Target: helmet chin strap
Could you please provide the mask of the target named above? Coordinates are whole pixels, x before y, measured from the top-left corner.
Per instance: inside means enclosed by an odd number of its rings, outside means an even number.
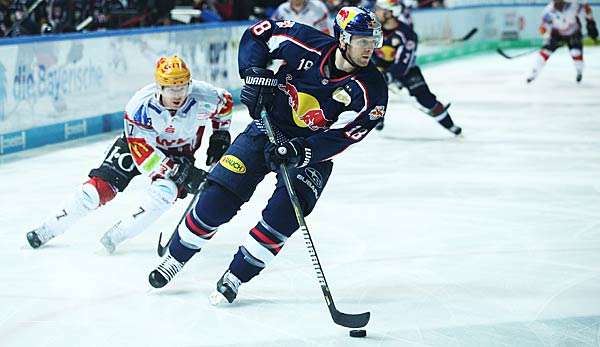
[[[363,67],[359,65],[354,62],[352,58],[347,55],[347,45],[349,45],[350,44],[346,43],[346,47],[343,49],[340,47],[338,47],[341,53],[343,58],[351,65],[356,68],[361,68]]]

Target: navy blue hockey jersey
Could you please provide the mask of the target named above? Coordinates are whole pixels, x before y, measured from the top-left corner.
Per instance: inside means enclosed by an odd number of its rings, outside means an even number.
[[[380,71],[390,75],[393,80],[400,80],[408,71],[412,67],[416,64],[416,54],[418,43],[418,37],[414,30],[405,23],[399,22],[398,28],[391,30],[383,30],[384,39],[382,47],[376,50],[373,56],[372,60]]]
[[[265,68],[270,59],[283,59],[284,63],[275,74],[279,83],[270,117],[272,124],[288,138],[299,137],[306,138],[312,149],[311,163],[326,160],[364,138],[385,114],[388,100],[387,87],[384,78],[372,63],[352,73],[332,79],[330,73],[331,66],[338,43],[336,39],[306,25],[289,21],[278,22],[265,20],[249,28],[244,34],[240,43],[238,60],[240,75],[248,68],[254,66]]]

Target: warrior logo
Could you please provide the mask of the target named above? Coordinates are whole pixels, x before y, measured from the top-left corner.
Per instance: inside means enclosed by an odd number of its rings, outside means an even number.
[[[312,95],[298,91],[294,85],[290,83],[292,78],[289,74],[286,78],[286,85],[280,85],[277,87],[289,97],[288,102],[292,109],[293,120],[296,125],[303,128],[308,127],[310,130],[315,131],[327,128],[328,119],[326,117],[317,99]]]

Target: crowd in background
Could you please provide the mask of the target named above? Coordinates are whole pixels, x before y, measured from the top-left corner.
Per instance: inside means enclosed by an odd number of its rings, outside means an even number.
[[[171,25],[183,23],[172,17],[171,11],[176,8],[189,8],[198,10],[199,15],[191,17],[190,23],[268,18],[278,6],[287,0],[0,0],[0,37],[11,37],[27,35],[52,34],[82,31]],[[322,0],[333,15],[340,7],[351,5],[368,5],[369,0]],[[430,7],[443,6],[443,0],[419,0],[414,3],[419,7]]]

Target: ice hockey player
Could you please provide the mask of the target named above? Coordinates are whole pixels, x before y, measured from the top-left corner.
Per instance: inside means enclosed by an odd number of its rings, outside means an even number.
[[[540,28],[540,32],[544,38],[544,43],[535,61],[533,70],[527,78],[527,84],[536,79],[546,62],[554,51],[563,45],[567,45],[576,70],[576,81],[580,82],[582,78],[584,64],[583,59],[583,49],[581,25],[579,16],[583,9],[585,13],[587,34],[591,39],[596,40],[598,36],[598,30],[593,17],[591,6],[586,3],[581,5],[577,0],[570,2],[563,0],[553,0],[543,9],[542,22]]]
[[[418,44],[418,37],[415,31],[396,17],[402,8],[395,0],[377,0],[375,6],[375,12],[382,24],[384,37],[383,46],[375,51],[373,58],[374,63],[384,74],[389,85],[395,85],[400,88],[406,87],[410,95],[415,98],[429,116],[433,117],[439,124],[455,135],[461,135],[462,129],[455,125],[448,111],[448,107],[443,105],[430,90],[419,67],[416,63],[416,55]],[[376,128],[382,131],[384,124],[383,118]]]
[[[271,17],[272,20],[279,21],[288,20],[311,26],[327,34],[331,35],[331,27],[328,9],[322,1],[318,0],[289,0],[281,4],[276,10]]]
[[[149,274],[150,285],[159,288],[165,286],[182,268],[215,234],[219,226],[230,221],[244,203],[249,200],[258,184],[271,172],[277,172],[280,164],[287,165],[304,214],[311,214],[329,179],[333,168],[332,157],[364,139],[385,113],[387,104],[387,88],[383,77],[370,61],[374,49],[381,46],[381,26],[372,12],[358,7],[343,7],[336,15],[334,23],[334,37],[326,35],[311,27],[289,21],[277,22],[267,20],[250,27],[241,38],[238,60],[240,75],[245,81],[240,98],[248,108],[250,116],[255,119],[234,142],[208,177],[206,185],[195,206],[187,215],[184,223],[174,235],[167,254],[157,268]],[[262,217],[250,231],[217,284],[217,290],[209,297],[214,304],[226,301],[233,302],[241,285],[259,274],[281,250],[287,239],[299,228],[282,176],[278,172],[276,188],[262,212]],[[263,107],[267,112],[279,140],[279,145],[270,144],[259,116]],[[287,60],[275,75],[264,67],[269,58]]]
[[[194,194],[206,176],[206,172],[196,167],[194,155],[200,146],[205,126],[211,122],[213,131],[208,145],[206,165],[217,163],[230,144],[229,128],[233,103],[230,92],[201,81],[192,80],[189,68],[181,58],[174,56],[159,58],[155,72],[155,83],[146,86],[136,92],[125,107],[124,122],[124,133],[113,142],[100,166],[90,171],[89,178],[63,206],[50,216],[38,228],[26,234],[30,247],[37,248],[64,232],[84,216],[107,203],[126,188],[134,176],[142,174],[150,178],[146,196],[137,206],[132,206],[132,213],[118,222],[101,238],[101,242],[110,254],[114,252],[116,245],[139,234],[171,207],[178,198],[183,198],[188,194]]]

